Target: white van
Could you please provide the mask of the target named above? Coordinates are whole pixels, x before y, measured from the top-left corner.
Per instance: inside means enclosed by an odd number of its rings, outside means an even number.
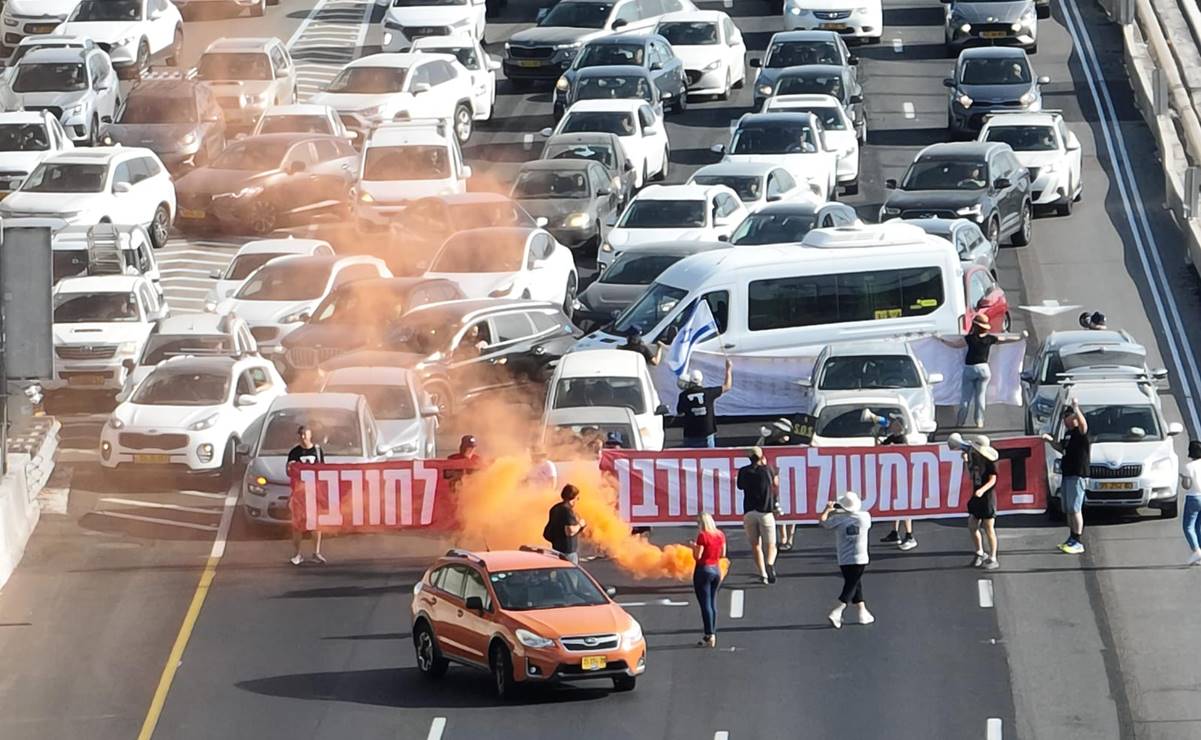
[[[816,355],[829,342],[928,334],[960,335],[965,313],[962,268],[952,244],[903,222],[812,229],[799,245],[779,245],[701,253],[679,261],[664,271],[640,298],[607,327],[580,340],[577,349],[617,345],[628,330],[638,326],[647,340],[668,343],[700,298],[707,300],[722,334],[697,346],[702,351],[775,356]]]

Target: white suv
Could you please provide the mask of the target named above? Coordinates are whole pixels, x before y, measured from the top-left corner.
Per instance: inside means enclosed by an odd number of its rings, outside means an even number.
[[[0,56],[8,58],[23,39],[28,36],[39,36],[53,33],[75,8],[81,0],[7,0],[4,4],[0,25],[3,29],[3,46],[0,46]]]
[[[388,124],[374,130],[364,147],[354,201],[356,221],[362,231],[380,231],[388,229],[395,216],[413,200],[424,197],[463,193],[467,191],[467,181],[472,175],[472,168],[465,164],[457,139],[451,135],[443,121]]]
[[[156,249],[165,245],[176,209],[175,189],[171,179],[158,157],[149,149],[117,146],[75,150],[58,154],[41,163],[16,191],[0,202],[0,217],[34,217],[62,219],[73,225],[90,225],[106,221],[118,224],[136,224],[146,227]]]
[[[75,148],[57,118],[48,111],[21,111],[0,113],[0,198],[17,189],[29,174],[42,162],[58,153]]]
[[[404,51],[410,49],[416,39],[433,36],[447,36],[452,34],[467,33],[482,42],[485,36],[486,23],[485,16],[486,11],[485,0],[393,0],[386,11],[383,20],[383,51],[388,52]]]
[[[490,120],[495,109],[496,93],[496,73],[501,67],[500,61],[488,55],[479,40],[469,35],[423,37],[416,40],[412,47],[412,51],[417,52],[448,54],[453,55],[468,73],[472,86],[474,113],[475,120]]]
[[[440,119],[452,122],[455,133],[461,143],[465,143],[471,134],[475,115],[470,77],[454,56],[445,54],[409,53],[392,54],[384,53],[360,58],[347,65],[325,90],[312,98],[311,103],[329,105],[337,110],[349,129],[365,132],[385,122],[419,119]]]
[[[119,106],[118,78],[107,55],[98,48],[49,48],[36,50],[24,56],[8,78],[13,98],[25,110],[47,110],[57,115],[72,141],[93,145],[98,142],[102,124],[111,123]]]
[[[713,242],[727,239],[749,213],[735,191],[724,185],[692,185],[653,185],[642,190],[633,198],[613,228],[602,242],[596,255],[599,269],[606,269],[618,255],[640,245],[671,241],[700,241]]]
[[[140,76],[149,66],[152,60],[161,59],[171,66],[177,65],[183,46],[183,20],[177,8],[168,0],[82,0],[63,24],[55,30],[55,34],[67,34],[90,38],[107,51],[115,67],[133,77]]]

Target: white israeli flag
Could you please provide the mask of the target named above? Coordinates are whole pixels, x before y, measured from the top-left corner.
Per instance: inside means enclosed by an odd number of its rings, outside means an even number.
[[[670,370],[678,377],[683,377],[687,371],[690,359],[695,346],[718,335],[719,329],[707,301],[702,299],[698,301],[687,320],[683,324],[668,350],[667,363]]]

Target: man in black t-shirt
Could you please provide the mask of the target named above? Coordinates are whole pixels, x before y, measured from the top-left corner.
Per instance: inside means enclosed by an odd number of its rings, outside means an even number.
[[[747,451],[750,464],[739,469],[737,477],[737,488],[743,492],[744,528],[750,544],[761,582],[767,584],[776,582],[774,563],[777,553],[774,511],[778,486],[778,475],[766,462],[761,448],[756,446]]]
[[[698,370],[693,370],[686,378],[682,378],[679,382],[681,389],[677,402],[677,413],[681,418],[683,430],[683,446],[690,448],[711,448],[716,446],[716,418],[714,408],[715,401],[732,387],[732,362],[727,358],[725,365],[725,377],[722,387],[705,387],[702,373]]]
[[[1084,480],[1089,477],[1091,464],[1091,441],[1088,435],[1088,423],[1075,398],[1063,410],[1064,437],[1058,441],[1045,434],[1042,438],[1063,454],[1060,463],[1061,476],[1060,503],[1069,526],[1069,537],[1058,548],[1066,554],[1082,554],[1085,550],[1082,542],[1083,522],[1083,508],[1085,496]]]
[[[298,429],[298,444],[289,451],[287,463],[287,469],[290,476],[294,467],[299,464],[324,464],[324,456],[322,448],[314,442],[311,428],[302,425]],[[301,551],[301,545],[304,534],[303,530],[293,526],[292,539],[294,554],[290,561],[295,566],[301,565],[304,561]],[[326,559],[320,552],[322,537],[320,530],[314,530],[314,537],[315,544],[312,561],[319,564],[326,564]]]
[[[578,564],[578,538],[581,531],[585,528],[586,524],[574,511],[575,503],[579,496],[579,488],[567,483],[561,491],[561,501],[553,506],[548,513],[548,521],[544,529],[543,537],[551,544],[552,548],[566,556],[573,563]]]
[[[909,444],[908,436],[906,432],[903,418],[897,414],[892,414],[887,417],[880,417],[884,424],[881,435],[877,436],[876,441],[877,445],[905,445]],[[906,551],[916,548],[918,544],[913,533],[913,522],[911,518],[894,520],[892,530],[879,542],[897,545],[898,549]],[[899,533],[903,526],[905,532],[903,536]]]
[[[663,346],[656,342],[653,348],[644,343],[641,328],[636,326],[630,328],[626,333],[626,342],[616,347],[619,349],[636,352],[642,355],[649,365],[658,365],[661,359]]]

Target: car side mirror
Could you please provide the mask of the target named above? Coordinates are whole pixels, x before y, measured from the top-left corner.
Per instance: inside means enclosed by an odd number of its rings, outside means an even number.
[[[301,161],[295,161],[289,164],[287,172],[293,175],[301,173],[306,170],[306,164]]]
[[[628,172],[633,171],[633,165],[631,161],[625,160],[622,167],[623,171]]]
[[[650,71],[658,71],[662,70],[663,66],[661,62],[652,62],[649,67]]]
[[[611,28],[613,30],[617,30],[624,27],[628,25],[628,21],[625,19],[617,19],[612,23]]]
[[[932,385],[940,383],[944,381],[944,375],[940,373],[930,373],[927,378],[927,382]]]
[[[894,178],[888,178],[885,182],[885,189],[896,189],[898,186],[898,181]]]
[[[539,135],[545,138],[549,138],[552,135],[553,131],[551,127],[547,127],[540,130]]]
[[[657,126],[648,126],[643,128],[643,137],[659,134],[659,130]]]
[[[212,279],[217,280],[221,279],[222,275],[222,270],[214,270],[209,272],[209,277]]]
[[[113,123],[113,117],[110,115],[105,115],[100,118],[102,123],[109,124]]]
[[[549,219],[544,216],[540,216],[535,219],[535,223],[537,227],[541,228],[545,228],[549,223]]]
[[[116,194],[123,194],[131,192],[131,185],[127,182],[119,182],[114,184],[112,188],[112,192]]]
[[[722,242],[730,242],[730,235],[725,234],[721,234],[717,236],[717,241]]]
[[[241,394],[237,396],[236,403],[237,407],[243,407],[255,405],[256,401],[255,396],[248,394]]]
[[[1037,81],[1039,85],[1043,85],[1051,83],[1051,78],[1045,75],[1038,77]]]
[[[105,92],[110,89],[110,85],[102,81],[98,81],[94,86],[94,90],[98,92]]]
[[[609,586],[604,589],[607,596],[614,597],[618,595],[618,589],[614,586]]]
[[[993,184],[994,188],[999,190],[1004,189],[1010,187],[1012,183],[1010,179],[1005,177],[999,177],[994,180]]]
[[[244,459],[250,456],[251,450],[250,445],[245,443],[240,443],[235,446],[235,454],[236,456]]]
[[[1168,376],[1168,370],[1165,368],[1158,368],[1151,370],[1151,375],[1154,380],[1165,380]]]
[[[412,93],[415,95],[426,93],[431,90],[431,84],[424,82],[418,82],[413,85],[412,89]]]
[[[540,24],[546,17],[549,13],[549,8],[542,8],[537,11],[535,21]]]
[[[665,416],[670,415],[669,408],[664,404],[659,404],[655,410],[655,415]]]
[[[493,71],[497,71],[501,69],[502,65],[500,61],[493,57],[488,57],[486,64],[488,70]]]
[[[749,66],[752,68],[762,68],[762,58],[751,58],[749,61]]]
[[[1034,375],[1032,371],[1028,370],[1023,370],[1020,374],[1020,380],[1024,383],[1030,384],[1034,383]]]
[[[1080,149],[1080,142],[1074,133],[1068,132],[1066,143],[1066,147],[1067,151],[1075,151]]]
[[[710,147],[710,151],[715,154],[725,154],[725,144],[715,144]]]
[[[121,365],[125,370],[129,372],[133,372],[136,366],[135,361],[131,358],[126,358],[122,360]]]
[[[851,54],[848,57],[848,64],[853,66],[860,64],[860,59],[857,55]]]
[[[848,100],[850,104],[856,104],[861,103],[865,100],[862,94],[850,95]]]
[[[163,17],[163,13],[162,9],[153,10],[147,14],[147,18],[152,21],[161,19]]]
[[[613,191],[610,187],[605,186],[598,188],[596,192],[598,196],[606,196],[611,195]]]
[[[1173,422],[1168,424],[1167,431],[1168,436],[1175,436],[1180,434],[1185,430],[1182,424],[1178,422]]]
[[[473,175],[473,168],[469,165],[464,165],[462,169],[462,174],[464,179],[470,179]]]
[[[464,605],[467,610],[478,613],[482,613],[484,610],[483,598],[479,596],[469,596],[465,599],[465,603]]]
[[[947,88],[953,88],[955,85],[953,78],[943,78],[943,86]]]
[[[438,406],[431,404],[421,406],[420,412],[423,417],[434,417],[439,416],[440,412]]]

